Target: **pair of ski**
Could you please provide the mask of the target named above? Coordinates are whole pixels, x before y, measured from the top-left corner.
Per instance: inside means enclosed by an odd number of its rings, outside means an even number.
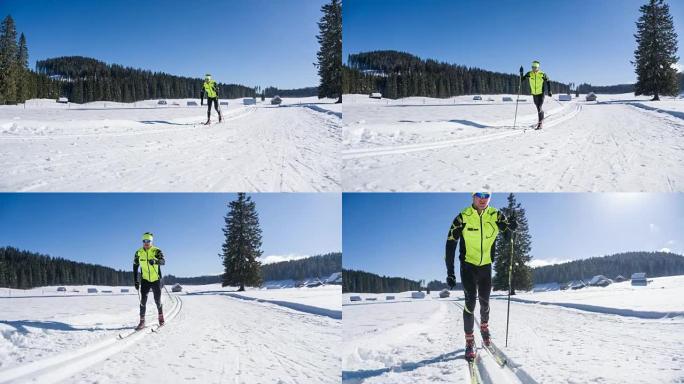
[[[478,367],[480,357],[478,353],[474,359],[468,361],[470,378],[471,384],[478,384],[482,382],[481,374]],[[503,368],[507,363],[507,359],[499,349],[491,341],[489,345],[482,344],[482,348],[487,350],[494,359],[499,366]]]
[[[156,333],[160,332],[160,329],[164,327],[165,323],[161,325],[154,325],[150,327],[145,326],[145,327],[139,329],[135,329],[127,333],[119,333],[118,338],[120,340],[127,338],[135,334],[145,330],[150,329],[152,333]]]

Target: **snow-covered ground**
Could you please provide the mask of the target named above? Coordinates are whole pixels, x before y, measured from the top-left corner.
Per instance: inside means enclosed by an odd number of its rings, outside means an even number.
[[[516,297],[548,302],[555,301],[562,305],[553,305],[512,302],[508,346],[505,348],[506,301],[503,295],[492,297],[490,311],[490,328],[495,343],[507,356],[513,369],[500,367],[486,351],[479,349],[484,374],[497,383],[523,383],[519,375],[527,374],[538,383],[682,383],[684,379],[684,303],[681,299],[684,286],[684,276],[655,279],[649,287],[628,288],[623,283],[595,289],[520,294]],[[343,346],[342,351],[343,383],[414,383],[419,382],[452,383],[470,382],[466,363],[463,356],[462,292],[455,291],[450,298],[438,299],[438,291],[424,299],[410,299],[410,293],[390,294],[396,296],[395,300],[387,301],[385,295],[359,294],[364,300],[360,302],[350,302],[350,294],[343,294]],[[647,319],[564,307],[565,302],[571,302],[603,307],[657,310],[664,314],[661,319]],[[679,316],[667,317],[672,311],[679,312]],[[366,297],[375,297],[378,301],[365,301]],[[476,331],[476,339],[479,345],[481,338]],[[479,305],[475,315],[479,320]]]
[[[530,96],[523,96],[518,109],[517,129],[513,129],[515,102],[503,102],[502,97],[509,96],[515,101],[516,95],[484,95],[482,101],[475,101],[472,96],[462,96],[445,99],[414,97],[397,100],[374,100],[365,95],[345,95],[343,109],[343,189],[349,191],[469,191],[481,188],[511,191],[684,191],[684,99],[667,98],[657,102],[630,94],[616,95],[598,95],[598,102],[586,102],[583,95],[570,101],[562,102],[547,97],[544,104],[546,115],[544,130],[538,131],[528,129],[537,121],[536,111]]]
[[[145,330],[121,341],[117,334],[129,332],[137,322],[138,299],[134,289],[132,294],[115,294],[122,287],[96,287],[100,290],[113,290],[112,294],[84,294],[87,287],[67,287],[70,292],[53,295],[56,287],[37,288],[28,291],[4,290],[0,293],[0,383],[20,383],[29,382],[52,383],[192,382],[205,383],[339,383],[341,365],[339,351],[341,340],[341,319],[319,314],[311,308],[318,308],[323,312],[340,307],[340,286],[330,286],[272,291],[251,289],[239,294],[253,297],[276,298],[279,304],[231,297],[230,288],[222,288],[218,285],[185,286],[182,294],[163,294],[167,324],[158,334]],[[151,296],[148,300],[148,322],[153,325],[157,320]]]
[[[213,125],[205,126],[207,106],[186,106],[188,100],[167,100],[167,105],[158,105],[156,100],[131,103],[96,102],[84,104],[59,104],[52,100],[30,100],[24,105],[0,107],[0,191],[334,191],[339,191],[341,187],[339,150],[341,137],[341,105],[331,100],[320,101],[315,98],[283,99],[283,106],[272,106],[268,101],[249,106],[242,105],[242,99],[228,100],[229,105],[220,106],[225,120],[218,125],[215,110],[212,117]]]

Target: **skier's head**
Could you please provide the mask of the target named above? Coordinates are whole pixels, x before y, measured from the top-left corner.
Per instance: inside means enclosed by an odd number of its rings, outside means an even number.
[[[539,70],[540,66],[540,62],[535,60],[535,61],[532,62],[532,70],[536,72],[537,71]]]
[[[145,232],[142,236],[143,246],[143,248],[148,249],[151,247],[153,239],[153,234],[149,232]]]
[[[488,207],[491,196],[491,191],[481,191],[479,192],[473,192],[472,195],[473,201],[473,205],[478,211],[482,211]]]
[[[211,79],[211,74],[207,73],[206,75],[205,73],[205,81],[210,81]]]

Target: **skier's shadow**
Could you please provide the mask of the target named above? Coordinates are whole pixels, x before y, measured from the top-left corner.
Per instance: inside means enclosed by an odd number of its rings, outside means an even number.
[[[398,366],[391,367],[371,370],[347,371],[342,371],[342,381],[361,381],[373,377],[379,376],[385,373],[392,372],[403,372],[415,370],[426,365],[444,362],[447,362],[459,359],[464,359],[464,349],[460,349],[437,356],[433,358],[427,359],[417,362],[405,362]]]
[[[116,330],[122,330],[131,329],[131,327],[124,327],[102,328],[93,327],[87,328],[76,328],[69,324],[61,322],[49,321],[18,320],[14,321],[10,321],[0,320],[0,324],[6,324],[16,329],[17,332],[24,334],[30,333],[28,328],[38,328],[44,330],[71,331],[93,331]]]

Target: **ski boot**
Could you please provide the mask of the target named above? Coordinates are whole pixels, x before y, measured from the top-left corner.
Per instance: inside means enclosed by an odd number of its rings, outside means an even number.
[[[469,334],[465,334],[466,343],[465,352],[465,359],[468,361],[472,361],[476,358],[477,354],[475,350],[475,344],[474,335],[475,334],[471,333]]]
[[[537,130],[541,130],[542,128],[543,122],[541,121],[539,121],[535,129]]]
[[[490,333],[488,327],[488,323],[483,321],[480,325],[481,337],[482,335],[483,342],[485,346],[490,346],[491,344]]]
[[[218,122],[221,123],[222,121],[222,115],[219,111],[219,117],[218,115],[219,119]]]
[[[159,313],[158,316],[158,318],[159,326],[163,326],[165,322],[163,313]]]
[[[204,124],[205,125],[210,125],[211,122],[209,118]]]
[[[142,317],[141,315],[139,324],[136,326],[135,330],[137,331],[142,330],[145,326],[145,319],[143,315]]]

